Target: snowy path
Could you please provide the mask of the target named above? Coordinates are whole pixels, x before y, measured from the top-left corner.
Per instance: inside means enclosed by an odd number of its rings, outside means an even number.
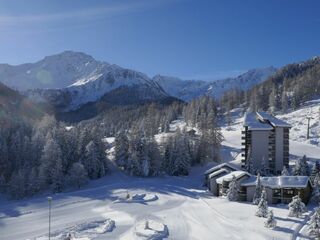
[[[211,196],[201,186],[202,173],[204,168],[194,168],[191,176],[185,177],[145,178],[140,179],[116,174],[96,181],[86,189],[78,191],[60,194],[54,197],[52,212],[52,231],[62,230],[83,222],[98,221],[109,218],[115,221],[115,227],[112,232],[103,233],[91,239],[116,239],[131,240],[138,239],[135,235],[135,225],[143,220],[152,219],[162,223],[168,227],[169,233],[168,239],[182,240],[193,239],[206,240],[213,239],[273,239],[291,239],[293,231],[299,223],[286,218],[287,209],[272,207],[279,223],[279,228],[276,232],[265,228],[263,219],[254,216],[257,207],[247,203],[229,202],[225,199]],[[48,209],[46,198],[42,197],[25,201],[11,202],[1,201],[0,213],[2,217],[0,221],[0,232],[1,240],[11,240],[30,239],[47,234]],[[117,198],[125,196],[127,189],[131,195],[138,193],[145,193],[158,196],[158,200],[144,203],[113,203]]]

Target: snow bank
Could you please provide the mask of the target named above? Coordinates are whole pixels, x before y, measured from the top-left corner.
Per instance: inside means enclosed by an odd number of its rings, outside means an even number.
[[[162,223],[155,220],[147,220],[139,222],[138,222],[135,227],[135,233],[138,238],[139,236],[139,239],[152,240],[160,240],[168,236],[168,229],[166,225]]]
[[[140,194],[135,194],[131,196],[128,198],[123,198],[123,197],[118,199],[113,202],[115,203],[124,203],[128,202],[129,203],[145,203],[155,201],[159,199],[157,195],[148,194],[144,193]]]
[[[71,233],[71,240],[89,240],[97,237],[101,234],[104,234],[108,232],[112,232],[115,227],[115,221],[110,219],[106,219],[104,220],[100,220],[88,222],[81,223],[65,229],[56,231],[51,234],[51,238],[52,240],[56,240],[67,239],[69,233],[70,235]],[[34,239],[38,240],[46,240],[48,239],[48,235],[44,235],[46,236],[41,236]]]

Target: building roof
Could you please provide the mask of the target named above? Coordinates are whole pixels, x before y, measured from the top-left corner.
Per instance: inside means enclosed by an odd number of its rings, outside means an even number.
[[[233,170],[238,170],[238,169],[230,164],[226,163],[221,163],[223,164],[220,164],[211,168],[204,172],[206,173],[203,174],[207,175],[211,173],[219,170],[225,167],[228,167]]]
[[[279,176],[275,177],[261,177],[261,185],[266,187],[275,188],[303,188],[307,187],[309,179],[309,177],[307,176]],[[252,176],[248,179],[244,180],[241,184],[243,186],[254,186],[256,183],[256,176]]]
[[[241,170],[237,170],[237,171],[230,172],[229,174],[222,176],[216,179],[216,183],[220,184],[224,181],[230,182],[232,179],[234,175],[237,180],[242,177],[246,175],[250,177],[251,175],[247,172]]]
[[[270,122],[271,125],[275,127],[286,127],[290,128],[291,126],[291,125],[282,120],[279,119],[265,112],[257,112],[257,114],[258,118],[259,118],[263,121]]]
[[[271,125],[269,124],[258,119],[258,118],[255,112],[249,112],[247,113],[246,113],[244,118],[244,122],[243,126],[246,127],[248,127],[249,130],[271,130],[273,129]]]
[[[209,176],[209,180],[210,179],[216,176],[217,176],[222,173],[228,174],[229,172],[229,171],[225,169],[222,169],[215,171],[209,174],[208,178]]]

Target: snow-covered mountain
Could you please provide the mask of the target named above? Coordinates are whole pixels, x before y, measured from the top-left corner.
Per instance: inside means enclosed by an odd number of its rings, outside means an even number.
[[[50,89],[63,88],[73,84],[79,79],[83,78],[87,78],[91,76],[99,69],[108,64],[97,61],[90,56],[84,53],[69,51],[65,51],[65,52],[47,57],[35,63],[28,63],[16,66],[5,64],[0,64],[0,80],[9,86],[19,90],[38,89]]]
[[[237,89],[246,90],[255,85],[260,83],[276,72],[277,69],[273,67],[268,67],[266,68],[254,69],[249,71],[234,78],[229,78],[220,80],[212,81],[190,80],[183,80],[178,78],[158,75],[153,78],[169,95],[179,98],[183,100],[188,101],[194,98],[198,97],[202,95],[209,95],[218,98],[222,96],[226,91],[233,89]]]
[[[59,89],[39,89],[29,90],[26,92],[28,96],[34,100],[41,101],[47,101],[60,108],[66,111],[77,109],[80,106],[89,102],[95,102],[105,95],[108,94],[118,98],[121,97],[110,94],[120,88],[139,93],[134,95],[136,99],[128,99],[133,102],[142,101],[155,101],[168,98],[168,94],[155,82],[150,79],[144,74],[133,70],[125,69],[115,65],[102,64],[91,73],[79,79],[67,87]],[[122,96],[122,100],[127,102],[129,100]],[[112,102],[114,100],[108,99]]]
[[[109,99],[103,98],[109,102],[116,102],[121,105],[122,101],[128,103],[132,102],[155,101],[164,100],[171,96],[187,101],[206,94],[219,98],[224,93],[233,88],[237,88],[245,90],[259,83],[275,72],[276,69],[272,67],[252,70],[235,78],[230,78],[211,82],[198,80],[182,80],[178,78],[157,75],[151,79],[146,75],[140,72],[96,60],[92,57],[81,52],[65,51],[65,52],[47,57],[35,63],[30,63],[14,66],[6,64],[0,64],[0,81],[11,87],[21,91],[33,100],[40,102],[50,103],[61,110],[66,111],[74,110],[87,103],[97,101],[107,94]],[[123,95],[125,92],[130,94]],[[112,97],[118,100],[110,99]]]

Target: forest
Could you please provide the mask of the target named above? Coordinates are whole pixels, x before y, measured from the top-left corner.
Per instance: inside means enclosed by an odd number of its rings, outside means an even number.
[[[218,126],[218,119],[219,115],[217,102],[212,98],[204,96],[189,103],[177,102],[170,104],[150,103],[142,105],[118,106],[109,109],[95,118],[70,125],[68,123],[56,120],[54,116],[46,114],[40,120],[28,121],[22,120],[18,121],[2,116],[1,121],[7,128],[0,128],[0,191],[8,194],[11,198],[16,199],[32,196],[42,191],[60,192],[69,188],[79,188],[86,184],[90,179],[95,179],[108,175],[110,162],[105,153],[106,148],[102,140],[106,137],[115,137],[115,164],[121,169],[131,175],[149,177],[163,174],[174,175],[188,175],[191,166],[198,164],[203,164],[209,161],[219,161],[220,144],[223,139]],[[188,126],[197,128],[201,134],[192,135],[184,129],[179,130],[166,141],[162,143],[155,142],[154,135],[160,133],[169,131],[169,123],[181,116]]]

